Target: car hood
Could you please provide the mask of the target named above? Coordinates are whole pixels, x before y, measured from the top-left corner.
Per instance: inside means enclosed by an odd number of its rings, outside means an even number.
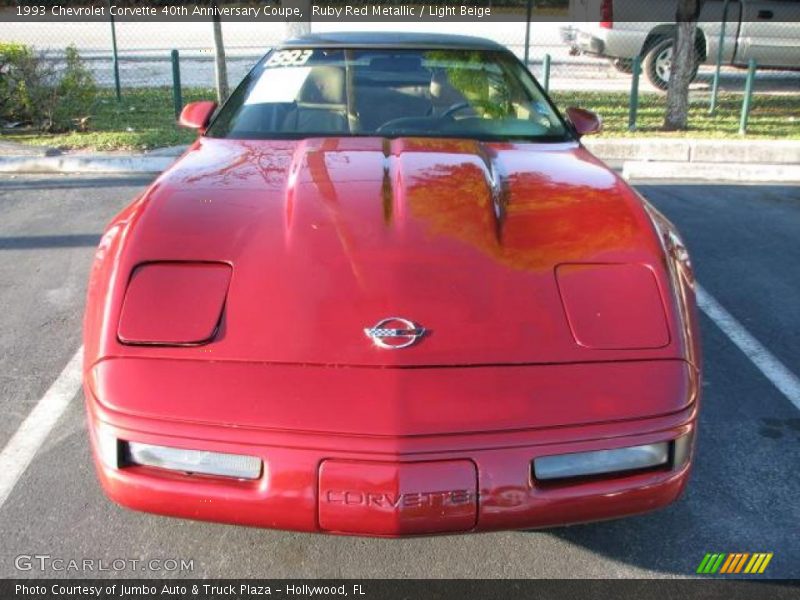
[[[220,261],[233,267],[222,319],[214,342],[195,348],[127,348],[129,353],[316,365],[410,366],[552,363],[634,358],[672,358],[680,356],[661,246],[636,195],[614,174],[576,143],[518,144],[446,139],[323,138],[294,141],[243,141],[202,138],[154,184],[128,219],[118,265],[116,304],[122,304],[126,282],[137,265],[152,261]],[[596,348],[583,343],[571,328],[556,275],[562,265],[642,265],[651,271],[664,308],[660,317],[666,324],[664,343],[642,347]],[[399,351],[374,346],[363,331],[388,317],[403,317],[428,330],[418,343]]]

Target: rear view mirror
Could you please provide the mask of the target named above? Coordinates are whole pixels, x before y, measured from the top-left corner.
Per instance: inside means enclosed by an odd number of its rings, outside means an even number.
[[[181,126],[193,129],[198,129],[200,134],[204,133],[206,127],[217,105],[216,102],[208,101],[190,102],[183,107],[179,119],[179,123]]]
[[[592,111],[580,108],[570,107],[566,109],[567,117],[574,127],[579,136],[588,135],[600,132],[602,129],[602,121],[600,117]]]

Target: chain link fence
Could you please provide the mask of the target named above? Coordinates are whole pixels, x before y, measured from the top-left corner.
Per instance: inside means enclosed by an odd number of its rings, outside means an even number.
[[[585,104],[587,93],[624,93],[628,98],[610,118],[624,118],[663,110],[664,94],[651,96],[646,92],[660,92],[657,76],[669,67],[673,26],[662,22],[567,23],[549,22],[445,22],[373,23],[311,22],[312,33],[340,30],[397,30],[475,35],[495,40],[527,60],[532,72],[556,94],[560,103],[570,103],[570,92]],[[753,92],[748,111],[773,115],[776,127],[787,120],[800,119],[800,70],[800,37],[800,1],[748,3],[746,11],[740,2],[731,2],[724,21],[701,21],[698,28],[698,74],[691,88],[694,107],[708,106],[709,110],[740,113],[748,89]],[[173,86],[172,50],[178,50],[181,87],[206,89],[214,87],[213,27],[211,22],[74,22],[0,23],[0,39],[36,47],[49,61],[62,62],[66,46],[75,45],[101,87],[113,88],[115,84],[112,43],[112,27],[116,39],[119,79],[121,90]],[[222,27],[229,83],[232,89],[266,51],[288,36],[289,28],[284,22],[223,22]],[[640,77],[632,77],[633,59],[639,57]],[[631,105],[644,97],[644,113]],[[713,0],[719,7],[722,16],[723,0]],[[786,99],[776,103],[774,96]]]
[[[61,61],[65,46],[75,45],[91,69],[99,86],[114,87],[112,27],[115,31],[121,87],[127,88],[168,86],[172,84],[170,57],[172,49],[179,50],[182,84],[188,87],[213,87],[214,52],[211,22],[181,22],[163,23],[141,22],[112,22],[60,23],[47,22],[24,24],[0,23],[0,37],[5,41],[11,41],[33,46],[52,61]],[[586,87],[592,79],[615,79],[616,73],[607,61],[590,57],[572,56],[570,46],[562,39],[570,25],[566,23],[531,23],[527,55],[534,71],[542,65],[546,54],[551,57],[551,78],[556,79],[587,80]],[[310,24],[312,33],[340,30],[396,30],[473,35],[490,38],[509,48],[522,59],[526,56],[526,23],[518,21],[498,23],[337,23],[327,22]],[[285,23],[255,22],[222,22],[223,36],[230,84],[235,84],[268,49],[287,37],[289,31]]]

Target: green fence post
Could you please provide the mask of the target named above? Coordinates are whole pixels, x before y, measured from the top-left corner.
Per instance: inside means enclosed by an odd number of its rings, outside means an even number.
[[[119,65],[117,45],[116,36],[115,21],[109,7],[111,31],[113,64],[112,62],[116,96],[117,102],[121,101],[121,91],[119,71]],[[110,0],[109,1],[109,6],[110,8]]]
[[[747,126],[751,107],[754,82],[757,67],[755,59],[750,59],[749,63],[742,109],[739,132],[740,136],[746,134]]]
[[[173,89],[173,100],[176,120],[180,115],[183,105],[181,87],[179,57],[179,53],[177,49],[173,49],[171,52]]]
[[[729,4],[730,0],[725,0],[723,7],[723,13],[717,52],[715,71],[713,81],[709,111],[710,115],[716,112],[721,65],[723,58],[723,52],[728,12]]]
[[[628,131],[632,132],[636,130],[636,125],[638,112],[639,96],[639,82],[641,70],[641,58],[637,54],[632,61],[632,76],[629,111]]]
[[[524,63],[527,68],[529,61],[530,37],[530,27],[532,16],[533,4],[533,0],[527,0],[526,17],[525,43],[524,52]]]
[[[543,61],[543,86],[546,93],[549,93],[550,74],[551,66],[551,58],[550,54],[545,54]]]

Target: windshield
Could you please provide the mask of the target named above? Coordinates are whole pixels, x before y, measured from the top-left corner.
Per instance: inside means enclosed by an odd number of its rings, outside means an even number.
[[[530,75],[514,57],[504,51],[397,49],[300,49],[278,49],[266,55],[248,75],[219,113],[207,132],[210,137],[249,139],[294,138],[317,136],[408,136],[467,137],[481,139],[527,139],[541,141],[561,141],[569,137],[566,126]]]

